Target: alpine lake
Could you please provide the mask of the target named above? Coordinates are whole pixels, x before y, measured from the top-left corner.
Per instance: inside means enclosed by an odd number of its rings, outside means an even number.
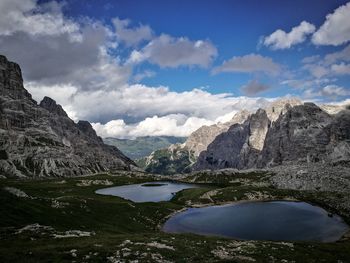
[[[141,262],[218,262],[226,261],[233,262],[281,262],[285,261],[306,262],[329,262],[350,262],[350,241],[348,237],[349,212],[338,205],[339,201],[347,198],[348,193],[278,189],[269,184],[269,174],[262,172],[214,176],[209,173],[181,178],[180,182],[153,176],[143,173],[121,171],[113,174],[103,174],[85,177],[30,180],[0,179],[0,196],[2,204],[0,215],[0,262],[45,262],[49,257],[51,262],[127,262],[135,259]]]

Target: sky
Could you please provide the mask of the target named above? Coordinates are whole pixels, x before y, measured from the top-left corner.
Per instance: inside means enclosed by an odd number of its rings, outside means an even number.
[[[350,100],[350,2],[337,0],[283,1],[272,0],[218,1],[193,0],[189,1],[85,0],[48,1],[44,0],[0,0],[0,54],[21,65],[25,87],[38,102],[45,96],[49,96],[61,104],[71,118],[76,121],[82,119],[90,121],[98,134],[104,137],[134,138],[141,136],[187,136],[199,127],[229,120],[238,111],[244,109],[253,111],[278,98],[285,97],[297,97],[305,101],[313,101],[319,103],[342,103]]]

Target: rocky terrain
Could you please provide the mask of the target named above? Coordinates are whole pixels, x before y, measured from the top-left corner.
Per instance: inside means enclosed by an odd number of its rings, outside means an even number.
[[[350,110],[346,109],[341,111],[334,115],[330,115],[313,103],[305,103],[302,105],[297,105],[293,107],[286,103],[286,110],[282,111],[277,119],[273,122],[273,118],[268,118],[265,110],[259,110],[241,125],[233,125],[228,131],[217,136],[213,142],[209,145],[207,150],[201,153],[194,168],[198,170],[205,169],[217,169],[230,167],[239,169],[256,168],[261,168],[292,163],[328,163],[332,164],[340,162],[349,162],[350,158],[350,125]]]
[[[245,110],[243,110],[234,115],[234,116],[231,120],[225,123],[220,123],[208,126],[203,126],[191,134],[183,144],[172,145],[171,147],[156,151],[148,157],[143,159],[140,165],[149,172],[156,172],[164,174],[172,174],[174,170],[178,171],[187,172],[191,170],[193,165],[200,167],[197,160],[201,153],[207,150],[209,145],[220,135],[226,133],[234,124],[243,124],[247,119],[252,118],[252,126],[254,125],[257,127],[251,127],[251,131],[252,133],[249,138],[249,143],[253,146],[249,149],[248,144],[244,145],[245,155],[256,153],[262,149],[266,133],[268,128],[267,123],[263,124],[259,123],[259,117]],[[291,98],[277,100],[269,104],[265,109],[268,120],[271,122],[275,121],[280,115],[285,113],[287,109],[287,105],[293,106],[303,104],[299,99]],[[231,148],[233,142],[221,146],[227,149]],[[174,149],[177,149],[177,152],[182,154],[173,155]],[[224,165],[220,165],[216,169],[227,167]],[[167,169],[168,166],[175,167],[177,169]],[[181,162],[180,159],[183,160],[187,159],[187,162]],[[221,150],[217,150],[221,155]],[[204,167],[205,169],[210,167]]]
[[[147,157],[138,160],[138,165],[147,171],[152,173],[169,174],[188,172],[192,170],[192,165],[196,162],[199,155],[202,151],[206,150],[208,145],[220,134],[228,130],[230,126],[236,123],[243,123],[250,114],[248,111],[244,110],[234,115],[234,117],[228,122],[215,124],[208,126],[202,126],[191,134],[184,143],[173,144],[166,148],[160,149],[153,152]]]
[[[208,145],[220,134],[226,131],[233,125],[237,123],[240,124],[244,122],[249,116],[250,112],[246,110],[242,110],[233,116],[233,117],[229,122],[221,123],[216,124],[208,126],[203,126],[198,129],[191,134],[185,142],[184,145],[189,151],[192,151],[197,158],[201,152],[207,149]]]
[[[38,105],[24,87],[20,68],[16,63],[10,62],[4,56],[0,56],[0,175],[4,177],[71,176],[91,174],[104,171],[122,169],[127,171],[136,166],[130,159],[125,156],[115,147],[104,144],[101,138],[97,136],[89,122],[85,121],[73,122],[67,115],[63,108],[50,98],[46,97]]]

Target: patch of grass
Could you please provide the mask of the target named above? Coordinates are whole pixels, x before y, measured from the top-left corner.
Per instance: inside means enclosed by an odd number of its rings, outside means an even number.
[[[135,177],[123,174],[111,175],[106,174],[84,177],[37,180],[0,180],[0,262],[105,262],[109,260],[129,261],[137,259],[141,262],[162,262],[166,260],[177,262],[249,262],[254,259],[258,262],[283,262],[283,260],[299,262],[350,262],[350,244],[348,240],[324,244],[308,242],[298,242],[294,243],[259,241],[239,241],[221,238],[200,236],[191,234],[168,234],[161,231],[160,226],[169,215],[192,204],[213,204],[259,197],[277,199],[293,198],[318,204],[335,213],[344,215],[345,220],[350,220],[347,211],[334,205],[334,200],[342,200],[344,194],[337,193],[301,191],[276,189],[266,184],[268,174],[256,173],[214,176],[202,173],[199,177],[188,179],[194,181],[207,181],[202,187],[183,190],[177,193],[171,201],[155,203],[136,203],[113,196],[97,195],[95,191],[106,186],[95,184],[81,184],[83,180],[101,181],[108,180],[115,186],[119,185],[154,182],[155,177]],[[77,237],[54,239],[53,234],[70,230],[78,230],[94,233],[89,237]],[[16,234],[21,227],[36,223],[54,228],[49,231],[25,231]],[[3,189],[7,186],[13,187],[25,192],[30,198],[18,197]]]

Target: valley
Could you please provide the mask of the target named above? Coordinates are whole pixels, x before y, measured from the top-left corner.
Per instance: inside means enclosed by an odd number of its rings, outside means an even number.
[[[168,234],[161,231],[161,227],[169,216],[186,208],[223,204],[241,201],[294,200],[304,201],[324,208],[330,213],[341,215],[345,222],[350,223],[349,192],[329,189],[317,190],[299,190],[276,187],[273,177],[279,176],[271,171],[263,171],[241,172],[224,170],[212,173],[206,172],[192,174],[186,177],[179,175],[178,180],[203,185],[199,188],[188,189],[178,192],[171,201],[136,203],[114,196],[99,195],[94,192],[101,188],[160,180],[164,180],[164,176],[160,177],[137,172],[122,172],[83,177],[31,180],[22,180],[0,179],[1,213],[1,239],[0,258],[1,262],[20,261],[25,258],[26,262],[35,262],[44,261],[49,255],[52,262],[128,262],[134,260],[145,262],[186,262],[191,261],[214,262],[221,261],[252,262],[306,262],[337,262],[350,260],[350,241],[347,234],[339,241],[331,243],[301,242],[243,241],[217,237],[208,237],[189,234]],[[339,178],[339,182],[349,178]]]

